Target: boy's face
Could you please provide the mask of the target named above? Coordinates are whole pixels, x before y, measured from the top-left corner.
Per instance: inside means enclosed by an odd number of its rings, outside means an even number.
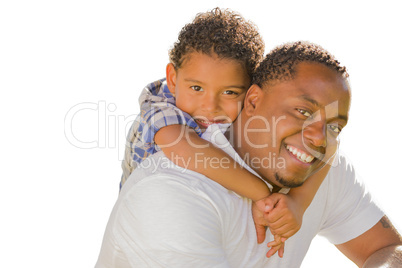
[[[187,55],[181,67],[176,71],[170,63],[167,68],[167,79],[169,90],[176,95],[176,106],[183,111],[191,115],[202,129],[206,129],[210,124],[217,123],[232,123],[237,117],[241,110],[246,92],[250,84],[250,79],[247,74],[245,69],[238,61],[227,59],[221,59],[214,55],[207,55],[202,53],[194,52]]]
[[[253,85],[249,90],[245,102],[245,107],[242,113],[242,118],[235,123],[241,126],[241,147],[237,146],[241,156],[248,155],[248,163],[262,176],[272,183],[280,187],[298,187],[311,175],[322,167],[336,151],[338,143],[338,134],[347,123],[350,101],[350,94],[348,82],[334,71],[323,65],[310,63],[300,63],[297,67],[296,77],[290,81],[278,82],[261,90],[258,86]]]

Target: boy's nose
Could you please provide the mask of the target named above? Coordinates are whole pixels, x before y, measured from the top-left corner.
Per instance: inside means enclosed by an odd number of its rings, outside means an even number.
[[[202,101],[203,102],[201,105],[205,111],[212,113],[217,112],[219,109],[219,101],[217,97],[215,95],[211,94],[206,94]]]

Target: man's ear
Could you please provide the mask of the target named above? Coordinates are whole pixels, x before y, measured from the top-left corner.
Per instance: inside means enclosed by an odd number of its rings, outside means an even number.
[[[244,106],[243,110],[247,113],[246,114],[250,116],[255,114],[254,113],[256,109],[260,104],[262,99],[263,94],[262,90],[258,85],[254,84],[248,89],[244,102]]]
[[[172,63],[168,63],[166,67],[166,77],[167,85],[169,89],[169,91],[173,94],[175,94],[176,86],[176,79],[177,73],[175,68],[173,64]]]

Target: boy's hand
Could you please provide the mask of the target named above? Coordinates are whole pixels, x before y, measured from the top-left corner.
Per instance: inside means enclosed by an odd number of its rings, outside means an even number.
[[[261,243],[265,240],[266,234],[266,227],[268,226],[271,232],[274,236],[274,241],[269,242],[266,246],[271,247],[266,256],[269,258],[278,252],[279,257],[283,257],[284,251],[284,243],[286,239],[294,235],[301,227],[304,209],[290,196],[278,193],[274,193],[269,196],[253,203],[252,208],[253,217],[257,235],[257,242]]]
[[[266,234],[266,230],[269,223],[268,222],[264,216],[266,204],[265,206],[265,199],[267,198],[265,198],[260,200],[252,203],[252,213],[255,226],[257,235],[257,241],[259,244],[265,241]]]
[[[269,224],[266,218],[268,213],[271,211],[274,206],[273,201],[266,198],[257,201],[252,203],[252,212],[255,226],[257,234],[257,242],[260,243],[264,242],[266,235],[266,229]],[[277,252],[280,257],[283,257],[284,251],[284,241],[287,239],[282,238],[278,235],[274,235],[275,240],[269,243],[268,242],[268,247],[272,247],[271,248],[266,255],[268,258],[272,256]],[[271,233],[274,234],[272,231],[271,229]]]
[[[292,236],[301,228],[304,210],[302,209],[301,205],[296,202],[291,196],[277,193],[275,193],[266,198],[265,202],[268,207],[272,205],[272,210],[269,211],[269,213],[265,214],[265,218],[268,222],[268,226],[270,229],[272,234],[278,235],[282,238],[286,239]]]

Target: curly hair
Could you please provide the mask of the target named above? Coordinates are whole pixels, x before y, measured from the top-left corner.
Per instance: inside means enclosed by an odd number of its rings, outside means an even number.
[[[223,10],[217,8],[205,13],[199,13],[191,23],[185,25],[179,34],[177,41],[169,52],[170,61],[176,69],[180,68],[187,55],[193,52],[199,52],[210,56],[214,53],[220,58],[225,58],[235,60],[243,64],[250,78],[251,78],[259,62],[262,60],[265,46],[256,26],[251,22],[246,20],[239,14],[227,9]]]
[[[264,85],[276,82],[291,80],[295,77],[297,65],[302,62],[320,63],[334,70],[343,77],[346,78],[349,76],[345,67],[340,65],[340,62],[335,59],[334,56],[320,46],[306,41],[297,41],[299,42],[287,43],[277,47],[268,53],[257,69],[253,76],[252,83],[256,84],[262,88]]]

